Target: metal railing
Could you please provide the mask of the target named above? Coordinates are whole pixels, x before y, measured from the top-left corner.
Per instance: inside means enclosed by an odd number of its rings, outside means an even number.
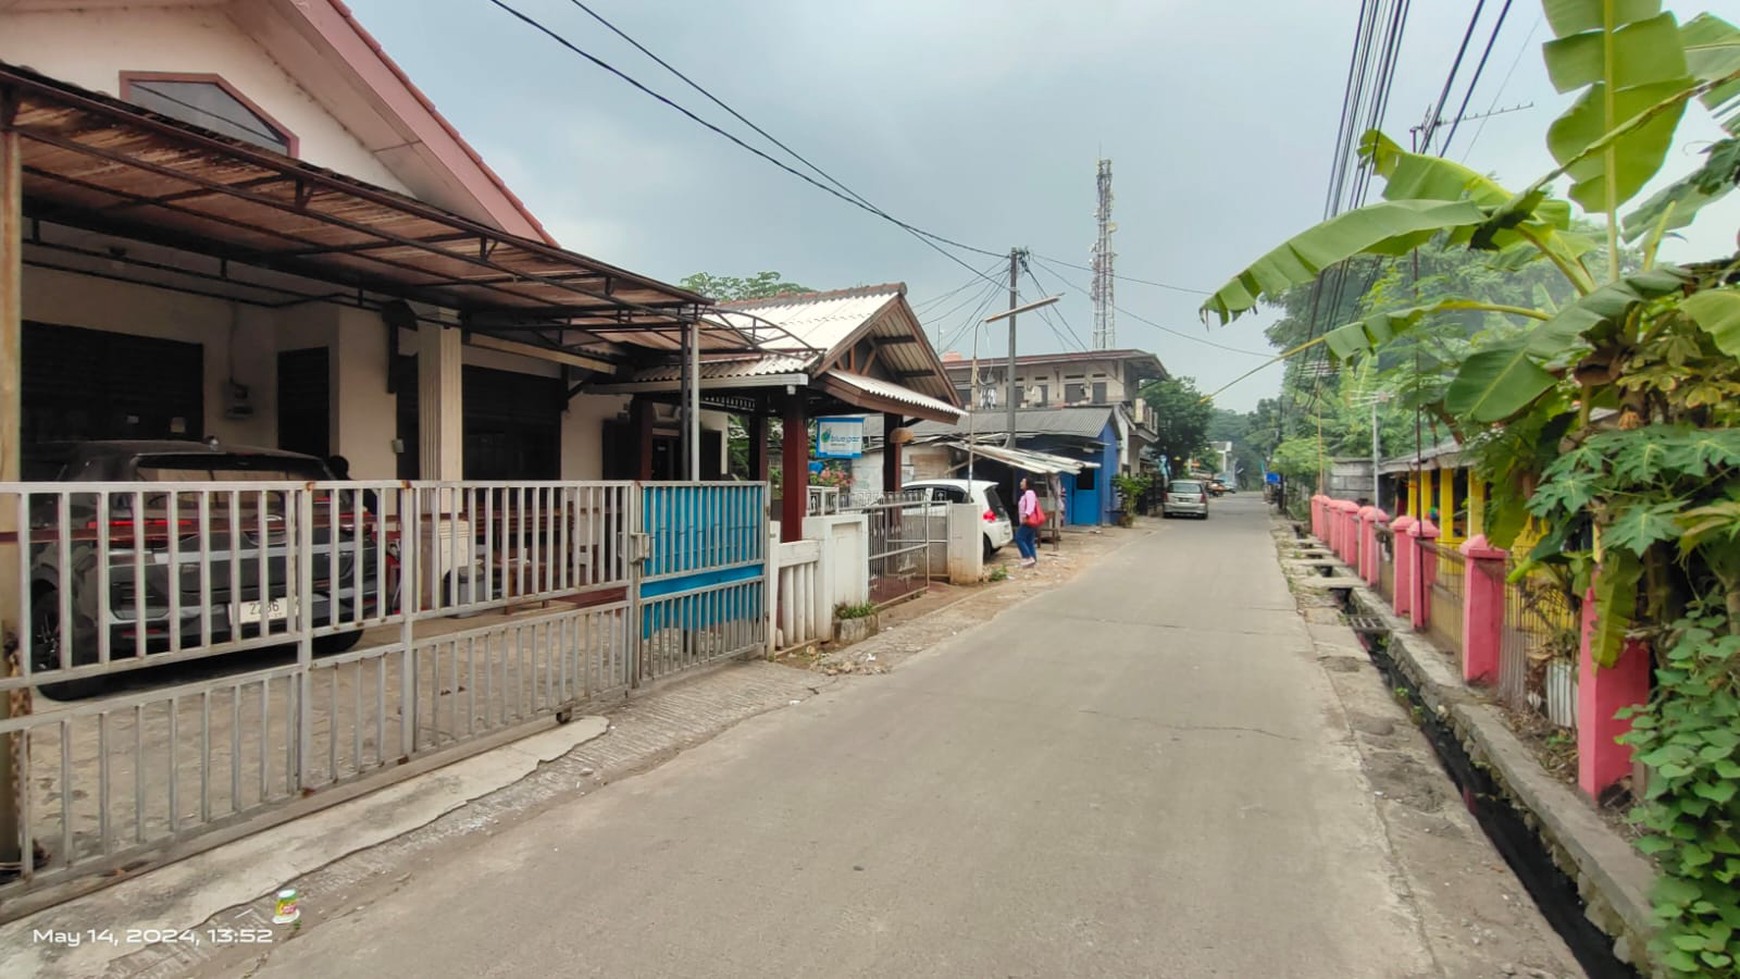
[[[1464,653],[1463,622],[1466,558],[1455,547],[1420,541],[1421,566],[1425,578],[1422,592],[1427,602],[1427,634],[1444,650],[1452,654],[1460,667]]]
[[[1505,592],[1504,625],[1500,639],[1498,696],[1509,708],[1544,713],[1562,727],[1575,727],[1575,657],[1578,644],[1578,613],[1568,595],[1554,582],[1527,578],[1507,584]]]
[[[868,519],[869,535],[868,555],[871,602],[881,607],[927,590],[934,565],[937,572],[946,569],[946,561],[933,562],[934,545],[947,546],[946,503],[926,499],[927,493],[921,489],[885,494],[878,503],[865,507],[862,511]]]
[[[841,492],[839,487],[829,486],[808,486],[807,516],[824,516],[838,514],[841,510]]]
[[[20,879],[0,886],[0,899],[19,890],[104,872],[209,830],[266,813],[275,805],[549,716],[561,717],[598,697],[702,663],[766,648],[766,484],[504,483],[325,483],[245,482],[0,484],[0,507],[24,530],[0,538],[0,559],[14,561],[23,584],[16,599],[27,640],[10,675],[0,675],[0,694],[13,698],[13,716],[0,721],[0,740],[14,755],[21,842]]]

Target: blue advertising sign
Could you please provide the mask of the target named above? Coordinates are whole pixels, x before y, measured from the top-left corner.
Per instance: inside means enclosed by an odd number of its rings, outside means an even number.
[[[863,452],[863,417],[834,417],[817,419],[817,443],[815,455],[819,459],[846,459],[862,457]]]

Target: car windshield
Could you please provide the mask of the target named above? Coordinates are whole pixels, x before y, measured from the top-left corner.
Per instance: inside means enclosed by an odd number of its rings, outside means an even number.
[[[1202,492],[1202,486],[1199,482],[1191,481],[1177,481],[1172,484],[1170,492],[1181,494],[1198,493]]]

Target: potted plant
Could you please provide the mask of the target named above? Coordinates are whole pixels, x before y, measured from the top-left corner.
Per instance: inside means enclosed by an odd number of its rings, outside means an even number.
[[[1118,525],[1127,527],[1133,525],[1135,515],[1139,512],[1152,481],[1152,475],[1144,474],[1118,474],[1113,477],[1113,482],[1118,492],[1120,505],[1114,512]]]

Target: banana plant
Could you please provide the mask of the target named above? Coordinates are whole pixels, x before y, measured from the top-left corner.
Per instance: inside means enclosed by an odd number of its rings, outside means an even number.
[[[1659,172],[1687,103],[1697,98],[1716,113],[1740,103],[1740,31],[1707,14],[1682,27],[1658,0],[1543,0],[1544,13],[1556,36],[1542,48],[1550,76],[1559,91],[1580,93],[1574,104],[1550,127],[1546,142],[1560,166],[1519,194],[1460,164],[1404,149],[1376,130],[1361,139],[1361,158],[1385,181],[1382,201],[1343,213],[1290,239],[1235,276],[1202,306],[1203,315],[1226,323],[1290,288],[1310,283],[1331,267],[1358,255],[1400,255],[1432,238],[1493,252],[1495,263],[1512,268],[1534,261],[1550,261],[1582,298],[1567,311],[1500,306],[1469,298],[1380,313],[1329,331],[1322,340],[1340,360],[1371,353],[1403,332],[1428,326],[1439,314],[1477,309],[1539,324],[1469,354],[1446,393],[1445,410],[1480,426],[1514,417],[1571,374],[1569,362],[1591,347],[1590,332],[1632,316],[1641,305],[1678,287],[1674,274],[1626,277],[1621,268],[1619,209]],[[1550,183],[1568,175],[1571,201],[1606,218],[1605,270],[1599,278],[1585,260],[1597,252],[1594,243],[1572,231],[1572,204],[1546,192]],[[1645,254],[1653,262],[1654,246],[1672,223],[1656,218]],[[1664,206],[1671,212],[1687,206],[1679,201]],[[1740,125],[1740,112],[1725,117]],[[1740,169],[1740,149],[1731,160]]]

